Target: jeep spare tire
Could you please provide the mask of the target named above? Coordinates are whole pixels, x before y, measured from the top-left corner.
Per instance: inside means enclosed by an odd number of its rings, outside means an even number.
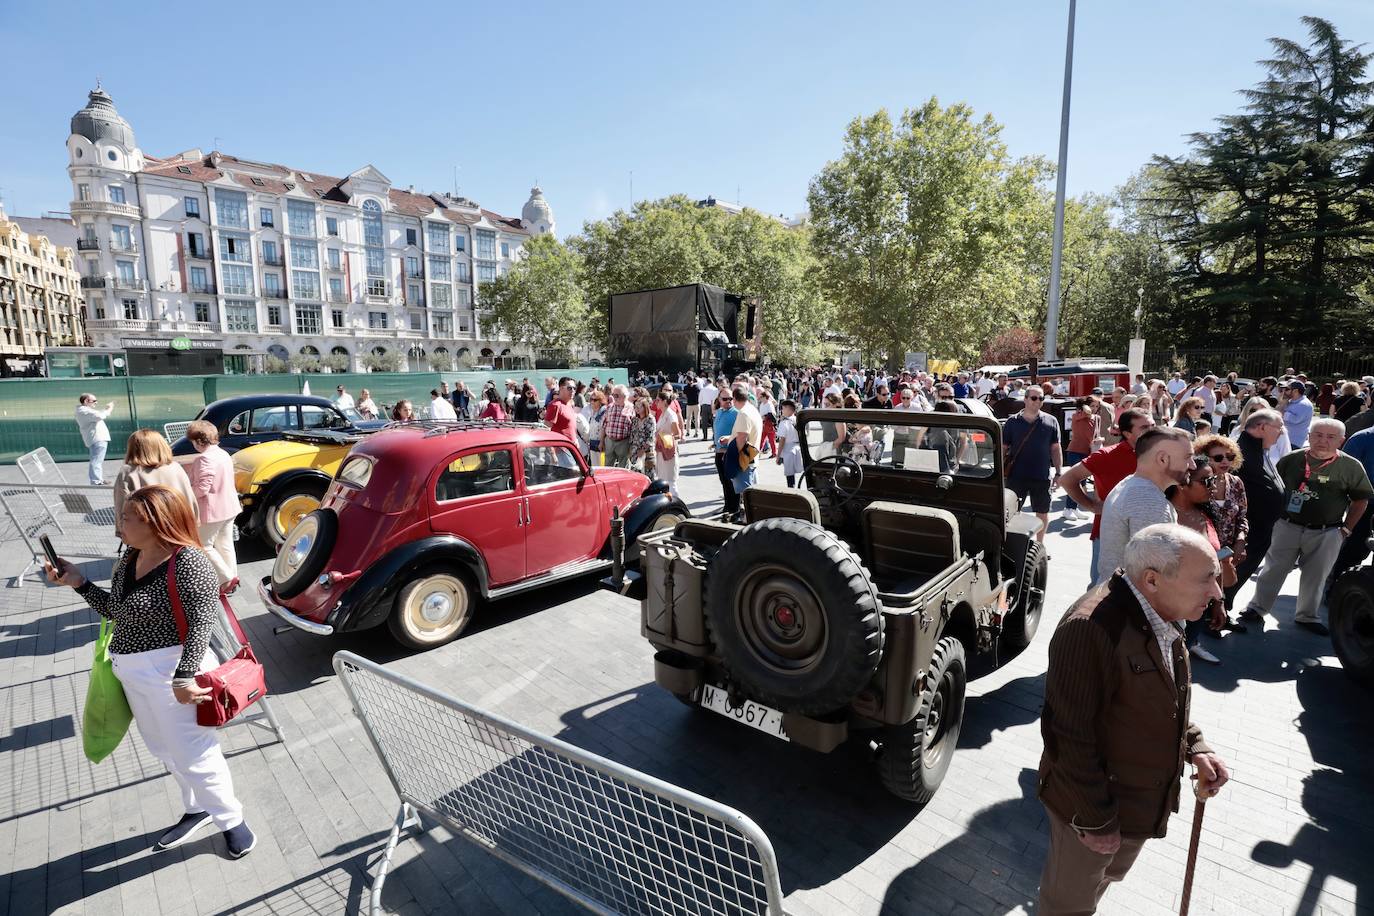
[[[843,541],[819,526],[799,519],[775,518],[756,522],[735,533],[719,550],[709,566],[704,613],[711,638],[731,681],[749,698],[782,711],[813,715],[834,711],[848,705],[875,673],[881,655],[882,637],[881,603],[868,573]]]
[[[279,599],[286,600],[301,594],[308,588],[323,569],[332,551],[338,531],[338,518],[332,509],[317,509],[300,520],[288,534],[275,559],[271,574],[273,591]]]

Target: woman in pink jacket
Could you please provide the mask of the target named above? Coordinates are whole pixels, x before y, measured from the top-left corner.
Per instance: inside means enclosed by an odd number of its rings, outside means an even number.
[[[234,471],[231,457],[218,446],[218,431],[214,425],[205,421],[194,421],[187,430],[186,436],[200,454],[187,467],[192,489],[195,494],[199,518],[199,532],[202,543],[218,574],[222,586],[231,592],[237,587],[236,555],[233,540],[233,523],[241,508],[234,483]]]

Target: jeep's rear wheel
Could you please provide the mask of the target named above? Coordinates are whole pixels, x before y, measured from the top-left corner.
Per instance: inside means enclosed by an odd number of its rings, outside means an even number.
[[[1042,616],[1048,577],[1048,559],[1041,544],[1032,540],[1028,546],[1023,573],[1013,587],[1013,592],[1009,597],[1009,611],[1003,620],[1002,631],[1002,643],[1009,649],[1022,649],[1031,643],[1038,629]]]
[[[287,535],[300,520],[318,508],[328,486],[328,482],[304,480],[286,486],[272,497],[272,502],[264,506],[262,530],[265,539],[274,546],[284,543]]]
[[[1374,568],[1366,567],[1344,573],[1333,586],[1328,603],[1331,635],[1334,648],[1343,668],[1350,677],[1366,684],[1374,685]]]
[[[388,618],[388,625],[394,637],[405,646],[421,650],[435,647],[455,639],[470,623],[472,612],[472,592],[463,576],[446,572],[433,571],[418,578],[405,586],[398,597],[392,613]]]
[[[729,675],[747,697],[784,711],[812,715],[831,712],[849,704],[876,671],[882,648],[881,606],[875,588],[861,563],[834,534],[809,522],[788,518],[773,518],[754,523],[735,533],[719,550],[709,567],[704,612],[713,643]]]
[[[956,748],[964,712],[967,672],[964,646],[956,639],[947,636],[938,642],[933,653],[925,687],[918,699],[916,716],[909,723],[884,729],[880,741],[878,763],[880,781],[889,792],[907,801],[924,804],[932,798],[947,772]]]

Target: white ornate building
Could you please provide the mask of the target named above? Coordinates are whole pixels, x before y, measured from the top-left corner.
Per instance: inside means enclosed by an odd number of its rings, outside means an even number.
[[[342,178],[193,149],[164,159],[145,155],[107,93],[97,87],[71,122],[68,169],[73,186],[72,215],[79,227],[78,264],[86,299],[87,330],[96,346],[116,348],[189,338],[196,349],[223,347],[227,371],[246,371],[253,352],[278,356],[347,356],[350,370],[361,370],[366,353],[400,353],[411,370],[425,369],[432,353],[484,362],[510,351],[511,343],[482,338],[475,309],[481,283],[506,271],[529,235],[554,230],[553,214],[537,186],[523,210],[527,223],[484,209],[466,198],[402,190],[370,164]]]

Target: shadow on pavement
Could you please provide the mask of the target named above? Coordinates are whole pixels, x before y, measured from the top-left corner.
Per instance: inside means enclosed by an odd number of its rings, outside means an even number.
[[[958,742],[959,748],[980,748],[991,743],[996,733],[1038,721],[1043,703],[1045,676],[1044,672],[1036,675],[1016,678],[981,696],[969,696],[966,701],[964,719]]]

